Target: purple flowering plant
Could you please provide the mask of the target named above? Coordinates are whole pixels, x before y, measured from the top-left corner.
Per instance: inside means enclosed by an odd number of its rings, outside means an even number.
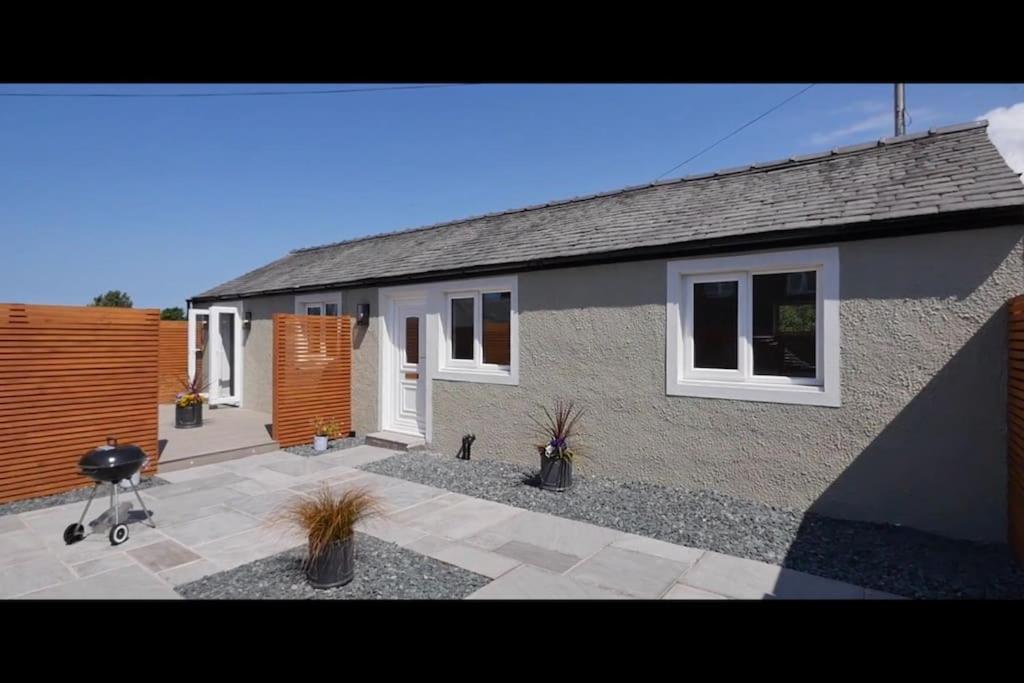
[[[543,418],[539,418],[535,416],[530,417],[544,441],[536,446],[542,456],[553,459],[564,459],[571,462],[578,454],[579,420],[584,411],[576,406],[574,402],[558,399],[555,403],[553,412],[542,406]]]

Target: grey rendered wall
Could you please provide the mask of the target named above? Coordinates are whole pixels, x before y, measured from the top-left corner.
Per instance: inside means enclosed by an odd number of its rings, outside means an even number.
[[[273,314],[278,313],[294,313],[294,298],[291,294],[277,296],[248,298],[243,300],[242,308],[243,312],[252,312],[252,319],[249,329],[243,331],[244,376],[243,391],[243,407],[268,413],[273,413]]]
[[[359,436],[378,430],[378,333],[380,322],[378,307],[378,290],[374,288],[344,290],[342,298],[342,312],[355,318],[357,304],[364,303],[370,304],[371,318],[368,326],[353,325],[352,409],[353,429]]]
[[[531,408],[560,396],[585,401],[588,462],[583,471],[622,479],[653,481],[714,490],[783,507],[860,520],[892,522],[951,536],[1001,542],[1005,540],[1006,479],[1005,475],[1006,299],[1023,291],[1021,227],[844,243],[840,245],[842,407],[833,408],[665,396],[665,264],[663,260],[524,273],[519,276],[520,328],[520,385],[516,387],[435,380],[433,396],[433,448],[454,455],[463,433],[476,433],[473,456],[536,464],[528,415]]]

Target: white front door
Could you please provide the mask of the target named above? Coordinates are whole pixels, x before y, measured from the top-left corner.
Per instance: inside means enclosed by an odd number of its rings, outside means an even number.
[[[396,361],[390,366],[394,369],[391,417],[391,425],[385,425],[385,429],[421,436],[425,435],[426,337],[424,306],[422,302],[394,301],[394,330],[391,336]]]
[[[189,311],[189,345],[188,368],[190,378],[194,376],[199,365],[201,384],[206,386],[209,405],[229,404],[240,405],[242,393],[242,330],[241,317],[236,307],[212,306],[208,309],[193,309]]]

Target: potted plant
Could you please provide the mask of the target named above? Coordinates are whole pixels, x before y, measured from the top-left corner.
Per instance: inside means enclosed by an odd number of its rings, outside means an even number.
[[[345,585],[354,578],[354,527],[360,521],[380,512],[379,502],[365,489],[349,489],[337,497],[332,494],[329,487],[324,484],[313,497],[302,497],[283,509],[279,520],[297,525],[308,537],[308,552],[304,565],[308,581],[315,588],[327,588]]]
[[[341,431],[339,421],[333,418],[325,419],[318,418],[314,419],[314,450],[321,452],[326,451],[328,447],[328,439],[337,439]]]
[[[541,489],[560,492],[572,487],[573,460],[578,456],[578,421],[584,410],[577,408],[572,401],[556,400],[553,413],[543,406],[544,418],[530,417],[537,426],[544,442],[536,446],[540,456],[541,465],[539,481]]]
[[[205,398],[202,393],[206,388],[206,384],[199,381],[198,374],[191,379],[181,379],[182,391],[177,393],[175,403],[175,428],[194,428],[202,425],[202,408]]]

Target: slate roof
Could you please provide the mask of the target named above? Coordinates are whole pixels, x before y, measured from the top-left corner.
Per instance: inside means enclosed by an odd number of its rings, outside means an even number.
[[[985,120],[779,160],[458,220],[414,229],[363,237],[321,246],[295,250],[284,257],[202,293],[194,298],[222,298],[322,286],[341,286],[463,270],[508,267],[542,260],[597,255],[630,249],[804,229],[850,226],[883,220],[998,207],[1024,207],[1024,185],[988,139]]]

